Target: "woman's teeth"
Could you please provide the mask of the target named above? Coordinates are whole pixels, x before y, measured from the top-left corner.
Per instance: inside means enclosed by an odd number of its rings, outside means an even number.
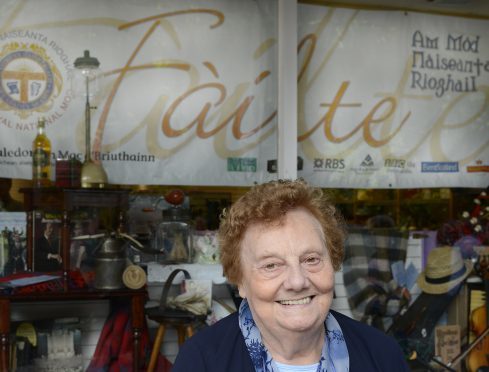
[[[294,300],[284,300],[278,302],[283,305],[298,305],[307,304],[311,302],[311,297],[305,297],[305,298]]]

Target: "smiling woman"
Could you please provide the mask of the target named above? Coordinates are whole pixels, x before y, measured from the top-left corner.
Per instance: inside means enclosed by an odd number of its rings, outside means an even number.
[[[266,372],[295,371],[409,371],[402,352],[394,340],[376,329],[351,319],[330,309],[333,297],[334,273],[340,267],[343,257],[345,233],[343,221],[332,204],[324,198],[320,190],[309,186],[304,181],[287,181],[279,180],[256,186],[234,203],[223,216],[219,231],[222,265],[228,281],[237,285],[242,301],[238,311],[196,334],[181,347],[172,371],[262,371]]]

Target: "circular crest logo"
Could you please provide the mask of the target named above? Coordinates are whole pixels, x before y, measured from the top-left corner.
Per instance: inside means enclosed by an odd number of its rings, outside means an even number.
[[[52,109],[55,100],[61,93],[63,85],[63,77],[58,69],[46,52],[44,48],[36,44],[12,42],[4,46],[0,53],[0,110],[11,111],[15,113],[19,118],[24,119],[28,118],[33,112],[41,113],[45,113]]]

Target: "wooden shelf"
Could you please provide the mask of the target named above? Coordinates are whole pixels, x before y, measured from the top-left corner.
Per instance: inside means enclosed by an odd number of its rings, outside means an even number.
[[[115,216],[110,227],[114,230],[124,231],[125,213],[128,208],[130,189],[75,189],[48,187],[47,188],[25,188],[20,190],[24,197],[24,208],[27,213],[27,267],[30,272],[33,268],[33,253],[34,245],[33,228],[34,212],[40,210],[58,211],[62,214],[61,243],[62,267],[60,271],[62,284],[56,290],[51,289],[44,291],[40,289],[29,293],[0,294],[0,371],[7,371],[8,367],[10,344],[10,327],[11,303],[15,302],[32,303],[47,301],[57,301],[61,302],[69,300],[82,301],[89,301],[107,299],[111,301],[125,301],[130,303],[133,338],[133,370],[138,372],[140,365],[140,339],[145,322],[144,305],[147,299],[147,293],[146,288],[135,290],[126,289],[116,290],[99,290],[86,286],[82,288],[71,288],[69,284],[70,270],[70,218],[80,209],[86,208],[107,209]]]
[[[72,290],[66,289],[58,292],[42,292],[4,295],[0,295],[0,371],[9,371],[10,343],[10,320],[12,303],[25,302],[32,302],[34,307],[36,302],[45,301],[57,301],[61,302],[70,300],[87,301],[107,299],[112,302],[117,301],[124,301],[129,302],[131,311],[131,318],[134,344],[133,345],[133,371],[139,371],[140,361],[144,356],[140,355],[140,338],[145,322],[144,305],[147,299],[147,294],[146,289],[134,290],[100,291],[102,290],[84,289]]]

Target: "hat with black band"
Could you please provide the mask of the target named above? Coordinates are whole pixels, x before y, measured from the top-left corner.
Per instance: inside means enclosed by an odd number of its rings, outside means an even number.
[[[441,294],[446,293],[458,285],[471,273],[473,266],[472,260],[463,260],[462,256],[458,247],[445,246],[435,248],[429,253],[425,269],[418,277],[417,282],[422,291],[431,294]]]

